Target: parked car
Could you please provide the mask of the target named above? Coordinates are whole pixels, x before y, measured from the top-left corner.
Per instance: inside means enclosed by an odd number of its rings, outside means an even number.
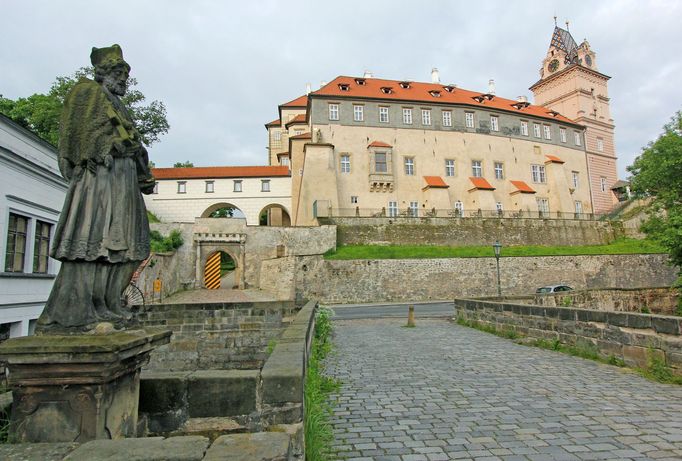
[[[568,291],[572,291],[573,289],[572,287],[565,285],[547,285],[549,286],[544,286],[539,288],[536,290],[536,294],[543,294],[563,292]]]

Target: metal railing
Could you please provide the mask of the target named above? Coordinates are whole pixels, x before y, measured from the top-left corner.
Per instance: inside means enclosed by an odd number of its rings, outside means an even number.
[[[588,213],[532,211],[526,210],[484,210],[480,209],[470,210],[423,208],[414,209],[410,208],[391,209],[385,208],[377,209],[354,207],[356,208],[325,208],[326,216],[319,217],[336,218],[334,217],[347,218],[355,217],[362,218],[393,218],[397,219],[404,218],[493,218],[524,219],[547,219],[570,220],[584,220],[591,221],[603,219],[604,215]],[[316,211],[323,211],[318,208]]]

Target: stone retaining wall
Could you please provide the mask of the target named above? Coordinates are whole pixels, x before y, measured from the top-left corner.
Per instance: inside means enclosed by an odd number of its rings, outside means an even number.
[[[399,245],[441,245],[446,246],[489,245],[497,239],[507,245],[587,245],[606,244],[626,235],[621,221],[598,221],[512,218],[408,218],[393,219],[387,217],[367,218],[349,217],[345,218],[324,218],[324,223],[337,225],[337,245]]]
[[[295,276],[295,291],[297,299],[317,299],[323,303],[355,303],[397,301],[442,300],[457,297],[474,297],[493,296],[497,294],[495,258],[462,258],[383,260],[326,260],[319,256],[296,257]],[[668,255],[617,255],[530,257],[502,257],[500,263],[502,292],[506,295],[520,295],[535,293],[536,288],[547,284],[565,283],[577,289],[614,287],[619,288],[629,288],[671,286],[677,277],[676,269],[668,264]]]
[[[455,299],[455,316],[493,326],[500,330],[511,330],[526,336],[551,340],[558,340],[562,343],[593,348],[604,357],[613,356],[624,360],[628,366],[646,367],[652,356],[660,357],[672,368],[675,374],[682,375],[682,317],[676,317],[634,313],[612,312],[564,307],[552,307],[466,299]]]

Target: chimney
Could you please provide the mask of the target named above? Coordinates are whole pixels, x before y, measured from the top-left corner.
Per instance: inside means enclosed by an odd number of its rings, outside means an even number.
[[[494,95],[495,95],[495,83],[494,79],[490,79],[488,83],[488,93]]]
[[[518,96],[517,98],[517,102],[525,103],[528,102],[528,98],[525,96]]]
[[[366,70],[365,71],[363,75],[364,78],[374,78],[372,71]]]
[[[311,93],[311,85],[310,83],[306,83],[306,89],[305,94],[307,95]]]
[[[432,83],[440,83],[439,73],[438,69],[434,67],[431,72],[431,79]]]

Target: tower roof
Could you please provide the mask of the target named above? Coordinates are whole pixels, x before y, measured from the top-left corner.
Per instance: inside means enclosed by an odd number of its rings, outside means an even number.
[[[578,46],[569,31],[556,26],[555,26],[551,41],[550,46],[562,50],[566,53],[566,64],[577,62],[578,54],[577,52]]]

